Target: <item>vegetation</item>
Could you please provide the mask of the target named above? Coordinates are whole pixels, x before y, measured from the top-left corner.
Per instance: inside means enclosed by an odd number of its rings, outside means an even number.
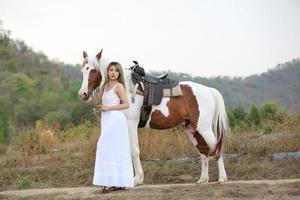
[[[81,83],[81,76],[79,67],[49,60],[42,52],[36,53],[22,41],[15,41],[9,38],[10,32],[4,29],[0,24],[0,152],[0,190],[11,189],[37,187],[79,186],[90,185],[93,172],[96,146],[99,135],[99,118],[91,112],[92,106],[82,102],[76,96]],[[236,153],[244,156],[224,161],[231,180],[244,179],[253,179],[300,178],[299,169],[299,159],[290,159],[278,161],[271,158],[272,153],[282,151],[286,152],[299,151],[300,131],[299,101],[300,97],[300,59],[295,59],[265,73],[244,78],[232,78],[224,77],[206,78],[196,77],[186,74],[169,72],[170,76],[182,80],[190,80],[219,89],[223,94],[228,109],[227,111],[231,128],[231,133],[226,140],[225,153]],[[171,183],[196,181],[199,176],[200,165],[194,162],[182,163],[181,164],[163,161],[172,159],[176,157],[189,157],[199,155],[180,126],[176,128],[164,131],[141,129],[139,139],[146,183]],[[213,181],[217,179],[217,166],[212,162]]]
[[[81,73],[78,66],[71,66],[49,60],[43,53],[36,53],[22,41],[15,41],[9,38],[10,32],[3,29],[0,24],[0,92],[1,96],[0,103],[0,143],[10,143],[11,136],[29,132],[35,128],[36,121],[42,121],[49,124],[58,123],[61,129],[65,129],[73,125],[77,125],[86,120],[92,121],[97,118],[89,111],[92,109],[91,105],[86,104],[79,101],[77,93],[81,83]]]
[[[4,155],[0,156],[0,190],[15,189],[25,187],[65,187],[90,186],[92,182],[96,146],[99,135],[99,124],[83,123],[62,132],[57,126],[46,126],[42,124],[38,124],[34,132],[13,139],[14,143],[9,145]],[[286,116],[279,122],[274,122],[273,133],[265,135],[260,127],[252,126],[234,128],[226,139],[224,152],[238,154],[235,158],[225,159],[225,165],[230,180],[269,179],[300,178],[299,170],[300,158],[290,158],[279,160],[273,159],[272,154],[276,152],[292,152],[299,151],[300,135],[300,121],[295,117]],[[178,157],[199,157],[198,153],[181,127],[169,130],[157,130],[141,129],[139,137],[142,163],[145,173],[145,182],[154,184],[167,183],[180,183],[196,181],[200,177],[200,165],[198,161],[177,162],[172,160]],[[218,176],[216,162],[212,161],[210,165],[211,180],[216,181]]]
[[[226,106],[228,108],[236,108],[241,107],[248,111],[253,104],[260,105],[264,104],[266,102],[274,102],[292,113],[296,114],[300,112],[300,59],[298,58],[282,64],[278,64],[275,68],[271,69],[264,73],[250,76],[244,78],[238,77],[219,76],[215,77],[207,78],[196,76],[184,73],[174,73],[168,70],[169,76],[183,81],[192,81],[211,87],[217,88],[222,94],[225,100]],[[163,72],[156,72],[152,71],[151,73],[155,75],[161,74]]]
[[[19,176],[16,181],[17,188],[20,189],[25,189],[30,188],[32,184],[32,179],[31,181],[30,177],[26,176],[25,177]]]
[[[0,92],[1,96],[0,103],[0,143],[8,144],[13,136],[32,132],[37,122],[39,121],[44,124],[57,124],[61,130],[65,130],[71,127],[76,126],[86,121],[94,123],[97,119],[95,115],[91,112],[92,106],[82,102],[78,98],[77,93],[81,83],[81,73],[78,66],[67,65],[63,63],[55,61],[51,61],[42,52],[36,53],[22,41],[19,40],[15,41],[10,38],[10,31],[5,30],[0,22]],[[292,113],[299,113],[300,85],[300,59],[295,59],[290,62],[279,65],[274,69],[260,75],[254,75],[243,79],[239,78],[218,77],[210,78],[194,77],[188,74],[169,72],[169,76],[181,80],[190,80],[219,89],[223,95],[227,106],[231,127],[239,127],[257,124],[264,128],[265,134],[271,131],[272,124],[264,123],[269,116],[268,111],[278,121],[281,115],[285,115],[285,112],[279,111],[279,107],[283,107]],[[159,72],[150,72],[154,74]],[[275,104],[267,102],[276,102]]]

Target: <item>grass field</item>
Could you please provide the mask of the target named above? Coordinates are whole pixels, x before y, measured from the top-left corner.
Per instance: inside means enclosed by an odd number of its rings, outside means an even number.
[[[32,188],[61,187],[91,186],[95,155],[96,145],[99,135],[99,128],[97,124],[86,123],[76,127],[71,127],[66,131],[61,131],[55,125],[49,126],[39,126],[34,130],[27,134],[13,138],[13,143],[8,146],[0,146],[0,150],[1,154],[0,159],[0,190]],[[274,160],[271,153],[278,152],[289,152],[300,151],[300,128],[298,120],[288,119],[279,124],[275,124],[272,133],[265,135],[262,130],[256,127],[249,127],[247,130],[235,129],[227,136],[224,151],[226,153],[235,153],[240,156],[224,160],[229,180],[274,179],[300,178],[300,158],[288,158],[280,160]],[[200,174],[200,161],[176,162],[171,162],[167,160],[179,157],[189,157],[198,156],[197,152],[182,129],[179,127],[173,129],[161,131],[146,129],[141,129],[139,136],[142,163],[145,175],[145,183],[155,184],[168,183],[186,183],[198,181]],[[217,181],[217,166],[215,161],[210,161],[210,181]]]

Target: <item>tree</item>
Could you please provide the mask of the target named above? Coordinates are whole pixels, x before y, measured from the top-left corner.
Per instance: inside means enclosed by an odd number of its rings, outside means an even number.
[[[248,117],[248,119],[251,124],[256,124],[254,125],[260,126],[261,124],[261,117],[260,112],[255,104],[253,104],[251,108],[250,113]]]
[[[238,107],[240,108],[231,109],[227,111],[227,113],[229,121],[230,126],[233,128],[237,126],[244,125],[246,122],[247,117],[247,113],[245,111],[242,107]]]
[[[5,108],[4,104],[5,103],[1,102],[0,103],[2,106],[0,108],[0,143],[9,143],[10,139],[9,128],[9,123],[8,118],[9,114]]]
[[[267,102],[269,103],[265,103],[262,107],[262,117],[267,120],[272,120],[276,121],[278,116],[278,107],[276,103],[272,102]]]
[[[19,98],[28,98],[33,96],[34,95],[34,91],[35,83],[30,77],[22,73],[15,73],[17,74],[13,74],[6,79],[3,83],[3,87],[4,87],[7,89],[10,94],[11,98],[13,101],[13,103],[17,103]]]
[[[1,20],[0,21],[0,45],[3,46],[1,45],[5,46],[9,45],[10,37],[9,39],[11,32],[11,31],[6,30],[3,28],[3,24]]]

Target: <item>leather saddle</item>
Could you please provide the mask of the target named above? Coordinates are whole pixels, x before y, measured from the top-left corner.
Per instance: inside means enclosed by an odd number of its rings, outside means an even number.
[[[134,85],[138,85],[138,89],[143,92],[144,99],[142,108],[141,109],[141,115],[140,120],[139,127],[143,127],[145,126],[148,119],[153,105],[158,105],[161,103],[163,96],[163,90],[166,89],[170,89],[170,90],[172,94],[172,88],[178,86],[179,82],[178,80],[168,78],[168,73],[165,73],[157,77],[149,75],[145,73],[144,68],[141,67],[137,61],[133,61],[135,65],[129,68],[129,69],[133,71],[132,75],[131,73],[131,78]]]

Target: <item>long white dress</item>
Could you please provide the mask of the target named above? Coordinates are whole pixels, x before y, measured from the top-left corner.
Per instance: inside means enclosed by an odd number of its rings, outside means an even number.
[[[93,182],[94,185],[105,186],[132,187],[134,186],[134,180],[132,163],[130,149],[130,145],[128,131],[128,127],[127,120],[123,112],[119,110],[109,110],[101,113],[101,134],[98,141],[97,146]],[[114,90],[117,84],[109,90],[104,92],[102,99],[103,105],[120,105],[120,100]]]

